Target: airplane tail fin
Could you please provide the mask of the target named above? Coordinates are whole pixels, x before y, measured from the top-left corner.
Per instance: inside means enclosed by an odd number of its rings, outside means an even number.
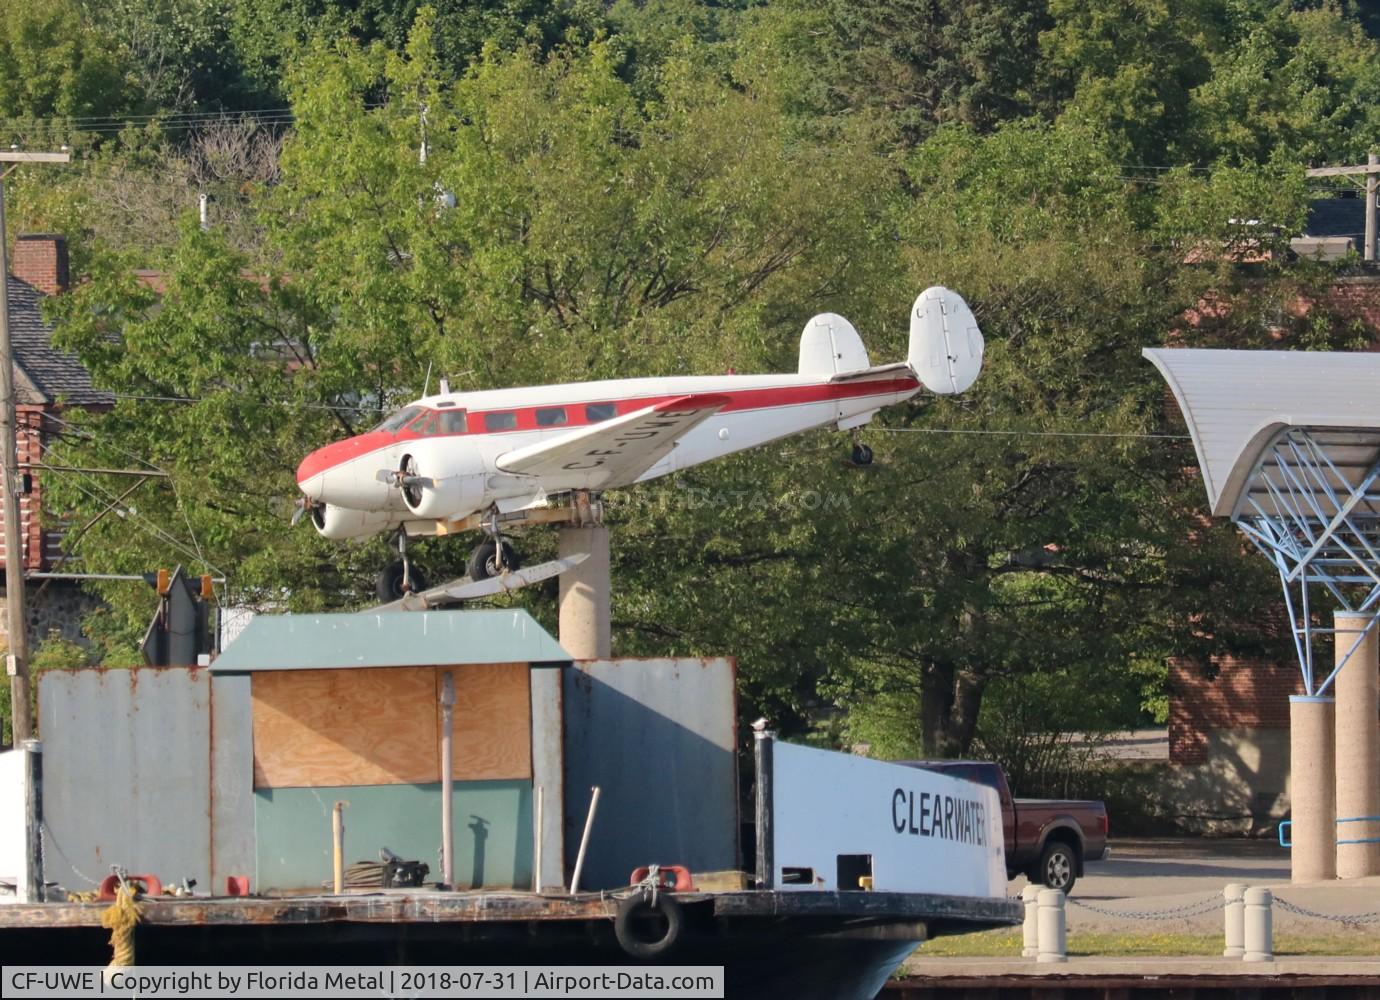
[[[973,384],[981,370],[984,348],[984,340],[971,310],[959,294],[941,286],[933,286],[922,292],[913,305],[910,321],[910,336],[907,362],[918,379],[932,392],[939,394],[954,394],[963,392]]]
[[[806,325],[801,335],[799,358],[799,373],[803,374],[832,376],[842,373],[862,370],[870,367],[870,361],[859,334],[848,320],[837,314],[828,313],[814,316]]]

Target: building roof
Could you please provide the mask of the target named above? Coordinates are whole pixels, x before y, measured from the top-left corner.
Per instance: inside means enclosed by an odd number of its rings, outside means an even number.
[[[211,666],[212,673],[238,673],[285,670],[506,663],[567,663],[573,658],[523,609],[478,609],[413,612],[372,612],[311,615],[260,615],[254,618],[234,642]]]
[[[1196,450],[1212,514],[1235,518],[1251,498],[1269,505],[1267,486],[1259,478],[1260,465],[1278,437],[1293,428],[1311,428],[1313,438],[1324,450],[1338,487],[1359,485],[1380,457],[1380,353],[1185,349],[1147,349],[1142,352],[1164,375],[1186,420]]]
[[[96,389],[87,370],[73,354],[55,349],[52,343],[52,329],[42,318],[40,307],[45,295],[20,279],[8,276],[10,333],[15,361],[16,389],[19,403],[39,403],[64,402],[77,405],[110,404],[114,397]]]
[[[1358,246],[1362,243],[1365,229],[1365,205],[1363,197],[1331,197],[1310,199],[1304,236],[1317,238],[1334,237],[1345,237],[1354,238]]]

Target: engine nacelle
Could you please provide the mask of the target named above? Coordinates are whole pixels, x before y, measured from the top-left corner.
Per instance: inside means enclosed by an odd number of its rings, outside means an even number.
[[[318,532],[324,537],[337,540],[363,537],[394,528],[401,524],[403,519],[399,514],[382,511],[365,511],[328,504],[318,504],[311,509],[311,519]]]
[[[416,477],[421,482],[404,482],[401,489],[402,496],[408,508],[418,519],[453,519],[471,514],[484,504],[487,473],[481,460],[472,453],[456,456],[454,449],[441,442],[420,441],[400,462],[399,471],[408,477]]]

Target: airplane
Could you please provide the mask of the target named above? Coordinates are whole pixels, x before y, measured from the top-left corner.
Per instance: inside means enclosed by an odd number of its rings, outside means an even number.
[[[856,435],[882,407],[906,401],[924,388],[941,396],[963,392],[975,382],[981,368],[985,343],[971,310],[959,294],[938,285],[919,294],[911,311],[907,360],[873,367],[857,330],[843,317],[829,312],[810,318],[801,335],[797,373],[639,378],[453,393],[443,379],[438,393],[414,400],[366,432],[310,452],[295,474],[302,495],[294,521],[307,512],[319,533],[333,540],[394,532],[401,558],[379,574],[379,600],[390,601],[425,587],[405,555],[408,538],[481,530],[487,535],[468,559],[469,578],[477,582],[518,567],[518,557],[503,528],[571,519],[571,511],[551,511],[551,500],[565,495],[578,519],[598,520],[600,492],[653,479],[812,429],[827,427],[853,432],[853,464],[870,465],[873,453]]]

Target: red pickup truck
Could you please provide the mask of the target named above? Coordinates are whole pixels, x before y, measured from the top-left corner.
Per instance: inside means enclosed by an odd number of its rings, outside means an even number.
[[[953,760],[949,761],[896,761],[904,765],[934,771],[990,787],[997,791],[1002,809],[1005,855],[1008,878],[1024,873],[1032,882],[1070,892],[1077,878],[1083,874],[1085,862],[1105,860],[1111,854],[1108,845],[1109,822],[1105,804],[1100,801],[1025,799],[1013,798],[1001,765],[991,762]]]

